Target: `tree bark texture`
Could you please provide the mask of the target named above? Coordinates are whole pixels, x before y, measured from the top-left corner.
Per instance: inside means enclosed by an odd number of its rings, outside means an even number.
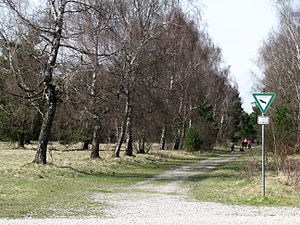
[[[179,136],[180,138],[179,149],[183,149],[184,142],[186,133],[186,127],[188,118],[187,111],[187,105],[184,105],[183,108],[183,116],[180,128],[181,132],[180,130],[180,136]]]
[[[176,137],[175,139],[174,150],[179,150],[181,145],[182,131],[182,126],[181,124],[177,131]]]
[[[189,110],[189,116],[188,125],[188,129],[191,129],[192,127],[192,122],[193,108],[191,101],[190,99]]]
[[[160,141],[159,150],[165,150],[166,138],[166,126],[164,123],[162,130],[161,137]]]
[[[145,137],[144,136],[142,137],[141,138],[138,143],[138,153],[141,154],[145,154],[146,153],[145,150]]]
[[[38,142],[37,152],[35,158],[33,162],[40,164],[46,164],[47,162],[46,158],[48,141],[49,141],[52,124],[55,116],[57,103],[56,93],[55,86],[53,83],[53,70],[55,67],[56,63],[61,40],[63,25],[66,2],[65,0],[61,0],[61,4],[58,8],[55,17],[54,15],[55,30],[52,35],[53,36],[51,49],[47,63],[44,73],[45,78],[44,81],[45,88],[44,93],[47,103],[47,109],[45,114],[43,118],[42,126],[40,132]],[[54,7],[54,3],[52,2]]]
[[[95,125],[94,129],[92,145],[91,158],[93,159],[100,158],[99,150],[100,138],[101,127],[99,125]]]
[[[180,134],[181,132],[180,140],[179,149],[183,149],[184,142],[186,133],[186,123],[185,120],[182,124],[181,129],[180,127],[181,131]]]
[[[47,110],[45,115],[43,119],[42,125],[39,136],[38,143],[37,151],[35,157],[34,162],[38,164],[46,164],[47,162],[46,156],[47,154],[47,147],[50,135],[50,133],[52,125],[56,111],[56,103],[55,90],[55,86],[50,84],[47,88],[46,93],[46,97],[48,104]]]
[[[180,146],[180,140],[182,135],[181,131],[182,133],[182,125],[183,119],[181,118],[179,118],[179,122],[177,132],[175,139],[174,150],[179,150]],[[183,103],[183,99],[181,96],[180,101],[178,112],[178,115],[181,115],[182,113]]]
[[[120,131],[119,133],[120,129],[119,126],[118,119],[115,119],[115,139],[117,143],[119,136],[119,135]]]
[[[137,152],[141,154],[145,154],[146,153],[145,150],[145,138],[146,140],[145,134],[146,132],[144,128],[142,131],[142,133],[139,138],[138,145],[138,147]]]
[[[121,127],[119,136],[117,142],[113,156],[114,157],[118,157],[120,156],[120,152],[122,144],[124,140],[126,125],[125,125]]]
[[[133,148],[132,141],[133,143],[132,136],[132,106],[131,106],[128,98],[128,110],[126,126],[126,140],[125,155],[129,156],[133,156]]]
[[[118,157],[120,156],[120,152],[122,144],[124,140],[126,128],[127,119],[129,107],[128,101],[126,101],[126,104],[125,108],[123,121],[119,134],[118,139],[113,156],[114,157]]]

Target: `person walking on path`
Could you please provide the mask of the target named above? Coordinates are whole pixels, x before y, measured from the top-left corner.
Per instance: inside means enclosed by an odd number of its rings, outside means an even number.
[[[233,142],[232,141],[230,145],[231,151],[232,152],[234,152],[234,148],[235,146]]]
[[[248,149],[251,149],[251,142],[250,138],[247,142],[248,146]]]
[[[246,137],[243,141],[242,147],[245,148],[247,147],[247,141]]]

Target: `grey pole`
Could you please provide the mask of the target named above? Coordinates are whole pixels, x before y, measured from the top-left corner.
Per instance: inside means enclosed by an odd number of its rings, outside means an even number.
[[[266,125],[262,124],[262,196],[265,197],[265,133],[264,126]],[[264,116],[264,114],[261,115]]]

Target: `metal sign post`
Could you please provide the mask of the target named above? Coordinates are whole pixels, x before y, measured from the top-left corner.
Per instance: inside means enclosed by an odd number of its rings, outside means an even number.
[[[265,136],[265,132],[264,128],[265,126],[264,124],[260,125],[262,126],[262,196],[265,197],[265,139],[264,134]],[[262,115],[263,117],[263,114]]]
[[[258,125],[259,123],[262,127],[262,172],[261,170],[262,175],[261,179],[262,185],[262,196],[265,197],[265,172],[266,151],[265,148],[265,125],[268,124],[269,124],[269,117],[265,117],[264,115],[267,111],[269,107],[276,95],[277,94],[271,93],[254,93],[253,96],[258,106],[262,113],[262,117],[258,117]]]

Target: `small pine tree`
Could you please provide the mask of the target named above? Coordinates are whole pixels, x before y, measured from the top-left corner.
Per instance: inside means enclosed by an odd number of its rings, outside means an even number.
[[[188,130],[186,135],[185,144],[186,149],[188,149],[190,151],[196,151],[200,150],[202,143],[203,143],[196,129],[194,128],[192,128]]]

